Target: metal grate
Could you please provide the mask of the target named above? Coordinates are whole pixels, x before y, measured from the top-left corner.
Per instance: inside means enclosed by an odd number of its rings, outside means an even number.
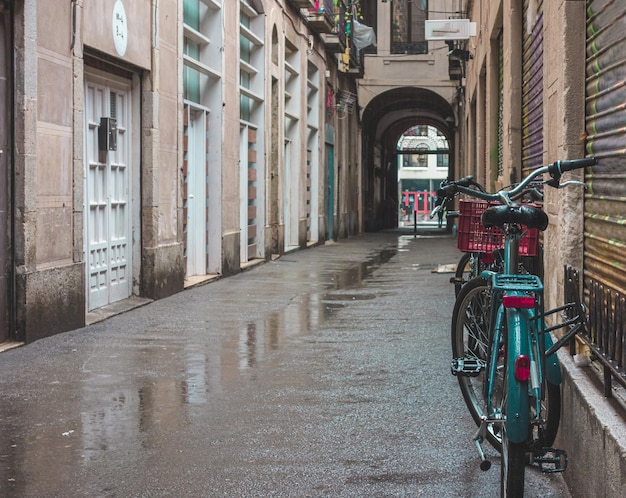
[[[586,301],[588,316],[588,329],[580,333],[579,337],[593,353],[594,359],[601,363],[603,372],[604,396],[612,397],[612,384],[615,379],[622,387],[626,388],[626,340],[624,333],[626,326],[626,298],[618,292],[595,281],[591,281]],[[578,271],[566,265],[564,283],[565,298],[568,302],[579,293],[580,276]],[[573,345],[570,349],[571,354],[575,353]]]

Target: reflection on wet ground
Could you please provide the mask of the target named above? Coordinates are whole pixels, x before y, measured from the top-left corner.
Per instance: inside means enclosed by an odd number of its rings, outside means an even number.
[[[360,292],[344,292],[362,287],[365,280],[378,268],[390,260],[398,252],[396,247],[375,252],[365,261],[338,270],[317,273],[308,271],[299,278],[303,285],[297,299],[292,301],[282,310],[247,325],[241,341],[240,358],[242,367],[251,367],[255,365],[259,357],[266,348],[277,349],[282,339],[292,334],[305,334],[317,329],[324,321],[332,317],[335,311],[344,307],[342,301],[367,300],[376,298],[376,294]],[[310,292],[316,288],[310,284],[315,281],[320,282],[322,287],[334,291],[321,293]]]
[[[374,483],[387,483],[392,488],[380,488],[385,495],[402,496],[401,490],[436,474],[431,465],[416,473],[405,468],[416,454],[415,430],[426,440],[441,429],[442,413],[461,403],[454,381],[447,378],[450,394],[437,387],[436,405],[423,417],[414,413],[418,391],[428,379],[439,382],[443,371],[447,376],[447,343],[445,329],[453,294],[445,276],[425,271],[438,264],[453,263],[458,257],[453,240],[379,234],[294,253],[236,276],[192,289],[79,330],[66,333],[0,354],[0,489],[8,496],[208,496],[244,496],[278,494],[289,496],[366,496]],[[433,452],[437,444],[429,440],[419,452]]]

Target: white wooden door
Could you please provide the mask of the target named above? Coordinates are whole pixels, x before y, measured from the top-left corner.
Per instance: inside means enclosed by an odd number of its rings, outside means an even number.
[[[130,173],[129,168],[131,155],[130,126],[130,84],[92,77],[85,81],[85,196],[85,230],[86,242],[88,309],[91,310],[128,297],[131,293],[132,275],[132,250],[130,238]],[[102,116],[116,119],[117,129],[117,150],[100,150],[98,136]]]
[[[294,144],[290,140],[286,138],[284,148],[284,175],[283,192],[284,246],[285,250],[289,250],[298,247],[298,174],[297,170],[298,166],[298,162],[295,158]]]
[[[206,159],[207,155],[206,144],[206,112],[196,112],[192,111],[189,116],[187,156],[188,160],[187,187],[187,196],[185,200],[187,209],[187,261],[186,276],[206,275],[206,249],[207,245],[206,234],[206,210],[207,202],[206,187],[207,183],[206,172]]]
[[[292,236],[291,215],[292,208],[291,201],[291,180],[292,163],[291,152],[292,144],[290,140],[285,140],[284,149],[284,167],[283,200],[284,241],[284,248],[289,249],[292,245],[291,240]]]

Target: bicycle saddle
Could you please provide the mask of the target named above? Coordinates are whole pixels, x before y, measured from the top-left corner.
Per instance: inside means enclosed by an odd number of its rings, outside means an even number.
[[[512,207],[504,205],[488,207],[483,213],[481,219],[483,225],[487,228],[495,227],[502,228],[503,225],[511,223],[524,225],[529,228],[535,228],[544,232],[548,225],[548,217],[546,213],[540,209],[532,206],[525,205]]]

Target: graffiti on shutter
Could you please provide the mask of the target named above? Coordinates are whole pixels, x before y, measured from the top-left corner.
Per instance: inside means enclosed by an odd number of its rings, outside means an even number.
[[[504,129],[503,131],[504,124],[503,113],[504,91],[504,78],[503,71],[504,73],[503,52],[503,37],[501,32],[498,38],[498,71],[499,75],[498,82],[498,146],[497,169],[497,176],[500,177],[503,175],[503,145]]]
[[[585,179],[588,185],[585,198],[584,245],[584,269],[585,285],[587,289],[597,282],[626,296],[626,106],[626,31],[623,27],[626,16],[626,3],[609,0],[589,0],[587,6],[586,115],[587,153],[599,159],[599,167],[587,172]]]

